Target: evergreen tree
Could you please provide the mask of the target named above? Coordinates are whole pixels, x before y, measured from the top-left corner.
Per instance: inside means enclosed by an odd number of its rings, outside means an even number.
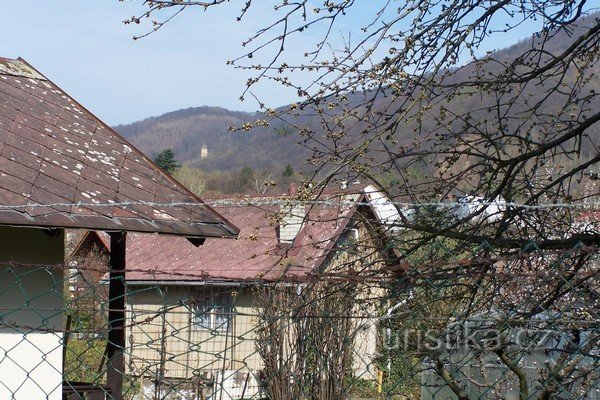
[[[282,173],[282,176],[286,178],[290,178],[294,176],[295,174],[295,172],[291,164],[287,163]]]
[[[172,149],[164,149],[154,158],[154,162],[162,169],[166,172],[170,174],[174,172],[174,171],[182,165],[176,160],[174,153]]]

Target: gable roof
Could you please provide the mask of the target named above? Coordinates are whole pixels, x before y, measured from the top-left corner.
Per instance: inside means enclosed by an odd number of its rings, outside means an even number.
[[[22,59],[15,60],[0,58],[0,225],[71,228],[165,233],[192,237],[234,237],[238,229],[158,167],[125,139],[101,121]]]
[[[127,260],[127,279],[129,283],[162,282],[186,282],[193,284],[212,282],[240,282],[258,280],[298,279],[320,267],[329,255],[344,231],[355,218],[358,206],[346,203],[361,203],[365,198],[363,194],[345,195],[341,205],[321,204],[307,206],[307,216],[301,230],[291,244],[281,244],[278,239],[278,225],[277,218],[279,207],[273,203],[285,201],[286,197],[257,197],[231,200],[222,198],[222,205],[213,205],[217,210],[241,229],[238,240],[221,240],[207,239],[201,247],[195,247],[182,238],[165,237],[148,234],[133,234],[128,237]],[[100,239],[106,248],[110,245],[107,239],[99,235]],[[89,232],[88,237],[97,233]]]

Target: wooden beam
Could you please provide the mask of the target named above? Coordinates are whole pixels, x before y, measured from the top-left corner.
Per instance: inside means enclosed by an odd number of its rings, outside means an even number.
[[[107,351],[107,385],[111,391],[111,398],[115,400],[122,400],[122,391],[125,372],[124,352],[125,346],[125,322],[126,318],[125,311],[125,298],[126,294],[125,290],[126,244],[126,232],[109,232],[111,242],[110,251],[110,271],[109,294],[109,325]]]

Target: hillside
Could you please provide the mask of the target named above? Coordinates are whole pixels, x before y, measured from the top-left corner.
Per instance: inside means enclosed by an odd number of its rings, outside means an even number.
[[[204,106],[179,110],[126,125],[119,125],[114,128],[151,157],[164,148],[172,148],[179,161],[190,163],[208,172],[217,170],[221,171],[238,170],[246,166],[256,169],[267,169],[280,170],[288,163],[300,166],[310,153],[299,146],[291,146],[289,138],[277,133],[274,128],[255,129],[250,132],[230,132],[227,127],[240,126],[259,117],[259,114],[230,111],[223,108]],[[201,159],[201,151],[203,144],[207,147],[208,157]]]
[[[190,163],[208,172],[239,170],[246,166],[256,169],[270,169],[277,172],[290,162],[297,171],[310,168],[302,165],[313,154],[310,150],[298,144],[300,138],[288,128],[284,130],[281,125],[254,129],[248,132],[228,132],[228,126],[240,126],[261,117],[260,113],[233,112],[222,108],[205,106],[180,110],[127,125],[120,125],[115,128],[151,157],[163,148],[172,148],[180,161]],[[484,105],[493,103],[493,96],[483,94],[476,96],[463,96],[454,98],[451,102],[443,106],[450,110],[481,110]],[[487,56],[499,60],[512,60],[516,55],[524,53],[533,46],[533,39],[527,39]],[[580,29],[575,27],[571,32],[561,32],[545,45],[547,51],[558,54],[570,44]],[[404,125],[395,134],[398,148],[414,141],[416,133],[411,125]],[[481,74],[496,72],[489,69],[478,71],[471,64],[458,69],[451,79],[461,80]],[[588,139],[583,141],[581,150],[585,157],[595,152],[593,143],[600,143],[600,132],[594,131]],[[363,127],[361,123],[350,122],[339,128],[359,142]],[[318,131],[321,122],[320,118],[303,111],[299,123]],[[561,100],[560,95],[554,95],[557,101],[547,101],[540,113],[550,115],[558,110]],[[600,92],[600,80],[596,76],[586,84],[586,90]],[[530,100],[544,96],[544,86],[530,87]],[[520,121],[510,119],[507,123],[507,129],[519,129]],[[422,121],[425,129],[434,129],[435,119]],[[473,112],[474,120],[486,120],[485,112]],[[387,100],[380,98],[375,103],[381,108],[388,108]],[[599,15],[595,13],[577,23],[585,24]],[[208,149],[208,157],[201,159],[201,149],[204,144]],[[351,102],[367,96],[363,93],[349,97]],[[522,105],[513,104],[513,112],[518,112]],[[347,148],[353,148],[352,139],[348,139]],[[590,104],[592,108],[598,105]]]

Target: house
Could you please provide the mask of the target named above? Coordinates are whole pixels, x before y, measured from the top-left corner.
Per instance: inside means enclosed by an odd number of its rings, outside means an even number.
[[[600,354],[598,322],[598,276],[600,257],[596,246],[586,246],[583,240],[575,248],[564,250],[521,252],[520,257],[496,262],[498,276],[505,274],[509,279],[497,279],[494,285],[493,295],[480,303],[478,312],[450,318],[442,331],[428,337],[436,339],[430,343],[428,353],[422,362],[420,400],[473,398],[482,399],[573,399],[600,400],[600,372],[597,361]],[[600,213],[592,208],[565,213],[569,226],[568,234],[582,238],[597,236],[600,232]]]
[[[234,226],[152,163],[143,154],[25,61],[0,58],[0,241],[0,399],[59,399],[79,391],[77,382],[63,382],[65,314],[66,301],[63,288],[65,283],[64,242],[65,229],[90,229],[107,232],[111,243],[109,321],[106,350],[106,381],[86,386],[86,392],[100,390],[110,394],[112,399],[121,399],[123,381],[124,315],[123,291],[127,232],[177,235],[198,244],[207,237],[235,237],[238,231]]]
[[[488,311],[449,325],[444,338],[438,343],[444,350],[437,365],[433,360],[425,360],[421,374],[421,400],[472,398],[486,400],[496,399],[517,400],[525,398],[540,399],[552,398],[596,400],[600,398],[600,375],[595,367],[598,354],[597,342],[598,333],[592,324],[573,325],[579,317],[576,305],[572,311],[558,313],[546,311],[533,315],[525,321],[517,317],[495,311]]]
[[[140,234],[131,235],[127,251],[128,325],[127,373],[143,381],[146,396],[175,394],[199,399],[202,386],[206,395],[224,399],[257,396],[261,389],[261,379],[272,380],[274,375],[265,372],[264,356],[257,348],[257,339],[265,329],[264,309],[272,305],[262,294],[276,286],[300,298],[317,294],[313,279],[324,279],[318,272],[343,277],[347,275],[355,278],[378,271],[387,260],[380,243],[386,237],[378,208],[382,203],[380,196],[372,196],[373,187],[362,190],[350,189],[320,195],[318,203],[298,202],[293,187],[291,195],[268,197],[246,197],[234,199],[217,199],[210,204],[223,216],[241,229],[238,239],[234,241],[208,240],[198,249],[182,238]],[[349,335],[349,343],[335,343],[351,350],[353,376],[372,382],[377,379],[376,357],[378,337],[376,325],[361,327],[363,321],[357,318],[344,329],[333,326],[336,333]],[[348,316],[351,311],[369,316],[377,314],[377,298],[383,289],[377,282],[370,286],[356,279],[347,283],[356,293],[339,313]],[[91,242],[102,251],[111,251],[105,234],[90,231],[75,250],[75,255],[87,257]],[[326,324],[341,324],[340,320],[324,318]],[[290,314],[283,313],[279,316],[286,322]],[[286,359],[291,363],[300,356],[294,355]],[[379,199],[376,204],[368,202],[371,197]],[[288,348],[286,352],[293,353],[296,349]]]

